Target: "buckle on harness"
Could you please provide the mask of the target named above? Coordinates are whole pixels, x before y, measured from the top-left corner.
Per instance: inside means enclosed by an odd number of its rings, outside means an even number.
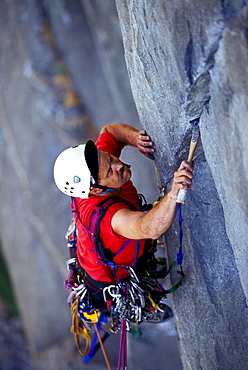
[[[69,223],[68,229],[65,235],[65,238],[69,241],[74,232],[76,228],[75,222],[74,219],[72,219],[70,225]]]
[[[76,267],[77,263],[77,261],[76,257],[75,257],[68,259],[66,262],[67,269],[69,272],[72,268]]]

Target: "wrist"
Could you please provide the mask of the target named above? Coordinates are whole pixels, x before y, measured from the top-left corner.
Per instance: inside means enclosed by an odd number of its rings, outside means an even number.
[[[176,201],[178,196],[179,195],[175,194],[171,189],[167,194],[168,198],[173,201]]]

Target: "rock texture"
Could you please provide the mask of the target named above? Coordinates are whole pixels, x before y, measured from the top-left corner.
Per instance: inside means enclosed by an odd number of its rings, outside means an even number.
[[[76,369],[82,366],[82,359],[76,354],[73,336],[69,334],[70,318],[66,303],[67,293],[61,285],[66,276],[64,261],[69,257],[65,246],[64,233],[70,220],[69,201],[56,190],[52,176],[53,163],[58,153],[66,147],[96,136],[103,124],[119,121],[127,122],[146,129],[156,143],[156,170],[159,187],[170,186],[171,179],[181,160],[186,158],[191,132],[189,121],[200,117],[201,140],[196,153],[194,183],[183,208],[184,225],[185,285],[172,296],[182,361],[184,369],[232,369],[243,370],[247,368],[248,320],[247,304],[248,284],[246,240],[247,231],[247,180],[248,176],[247,127],[246,123],[248,83],[247,58],[247,2],[243,0],[196,0],[190,3],[183,0],[116,0],[118,20],[114,0],[55,0],[51,2],[44,0],[10,0],[0,2],[0,53],[1,86],[0,93],[0,150],[1,196],[0,219],[2,245],[21,313],[35,369]],[[179,370],[181,366],[174,349],[168,341],[168,325],[154,331],[148,327],[139,347],[135,339],[129,341],[130,368],[157,369],[164,367]],[[157,194],[151,163],[146,159],[138,163],[132,150],[125,157],[133,162],[136,184],[141,192],[148,193],[151,202]],[[176,221],[166,235],[169,259],[174,260],[178,247],[178,226]],[[116,365],[117,340],[113,337],[106,345],[112,355],[111,364]],[[94,370],[103,366],[102,356],[99,352],[91,366]],[[123,38],[128,76],[124,60],[122,40]],[[172,282],[176,281],[178,274],[172,274]],[[141,354],[149,352],[149,361]],[[174,355],[167,354],[168,347]]]
[[[183,208],[184,226],[184,245],[186,281],[185,286],[173,295],[182,360],[185,369],[245,369],[247,365],[247,349],[248,340],[247,315],[248,279],[246,237],[248,232],[247,213],[247,178],[248,174],[247,149],[248,72],[247,61],[248,54],[247,35],[248,7],[246,1],[197,1],[191,2],[179,1],[142,1],[116,0],[125,49],[125,55],[133,94],[141,122],[156,142],[156,165],[160,187],[170,184],[171,179],[181,160],[186,158],[191,130],[189,122],[200,117],[201,142],[196,153],[194,183]],[[166,236],[170,259],[175,258],[178,242],[178,227],[176,222]]]
[[[133,99],[125,63],[123,45],[117,12],[114,0],[103,1],[99,0],[79,0],[64,3],[60,0],[56,0],[52,2],[44,2],[47,16],[53,30],[57,46],[70,72],[75,88],[86,107],[98,132],[106,124],[117,122],[129,123],[136,127],[142,129]],[[153,201],[158,195],[156,182],[153,178],[154,171],[153,164],[143,158],[138,162],[134,159],[136,151],[131,149],[125,152],[122,160],[132,164],[133,180],[141,193],[145,193],[149,202]],[[149,182],[140,181],[140,178],[150,178]]]
[[[100,128],[107,123],[122,121],[141,127],[132,97],[123,54],[123,45],[114,1],[106,3],[101,2],[59,1],[50,2],[38,0],[12,0],[0,2],[0,26],[1,30],[0,45],[1,58],[0,63],[1,78],[0,87],[0,170],[1,176],[0,227],[2,246],[21,313],[23,325],[35,369],[77,369],[82,367],[82,357],[76,351],[73,336],[70,332],[70,315],[66,301],[68,293],[62,285],[67,275],[65,261],[69,258],[64,235],[71,218],[70,199],[60,194],[53,182],[53,166],[55,158],[65,148],[91,138],[95,139]],[[153,164],[145,158],[140,166],[131,151],[127,156],[126,162],[132,160],[136,181],[144,193],[148,188],[144,179],[150,175],[149,188],[150,200],[154,200],[157,194],[156,183],[152,179]],[[17,359],[2,361],[10,352],[9,345],[17,346],[14,336],[5,337],[5,328],[1,334],[0,368],[15,367]],[[117,367],[118,353],[118,338],[111,336],[106,345],[112,366]],[[94,369],[102,368],[104,362],[100,350],[91,365]],[[177,356],[171,365],[181,364]],[[7,319],[3,326],[1,317],[1,327],[8,328]],[[19,364],[24,369],[30,365],[27,359],[27,366]],[[9,330],[13,327],[9,320]]]

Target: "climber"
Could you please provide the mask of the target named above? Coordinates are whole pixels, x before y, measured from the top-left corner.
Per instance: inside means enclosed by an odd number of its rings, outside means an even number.
[[[54,168],[54,177],[56,185],[63,193],[72,197],[72,206],[75,216],[77,231],[77,256],[79,263],[86,272],[88,285],[98,301],[99,306],[104,305],[100,296],[103,288],[111,283],[111,277],[107,276],[92,247],[88,229],[91,215],[96,206],[104,199],[110,199],[110,197],[119,197],[130,202],[135,209],[131,209],[129,205],[122,202],[117,202],[110,207],[101,221],[100,236],[103,242],[104,248],[109,260],[115,264],[115,280],[125,278],[128,274],[125,266],[133,266],[142,255],[146,239],[157,239],[169,228],[174,218],[176,210],[176,202],[178,191],[182,188],[188,190],[192,184],[193,166],[184,160],[174,175],[171,189],[164,197],[157,206],[146,212],[141,212],[138,194],[130,179],[131,175],[130,166],[122,162],[119,158],[124,146],[129,145],[135,147],[148,158],[154,159],[154,143],[144,129],[140,131],[127,124],[117,123],[104,126],[96,142],[91,141],[72,148],[67,149],[58,156]],[[136,247],[138,239],[139,241],[138,252]]]

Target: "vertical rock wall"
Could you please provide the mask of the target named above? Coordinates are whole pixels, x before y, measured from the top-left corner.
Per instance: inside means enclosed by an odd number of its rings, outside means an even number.
[[[116,122],[124,122],[141,129],[136,107],[133,99],[125,63],[122,37],[118,17],[114,0],[103,1],[99,0],[77,0],[72,2],[57,0],[51,2],[43,1],[55,36],[57,46],[61,53],[68,68],[75,87],[80,97],[85,104],[98,132],[104,125]],[[140,158],[139,163],[134,159],[136,150],[131,148],[124,153],[123,160],[132,165],[133,181],[139,187],[139,192],[147,194],[148,201],[152,202],[157,196],[157,186],[154,179],[154,165],[144,158]],[[149,182],[140,181],[141,178],[152,178]]]
[[[96,137],[100,129],[104,124],[122,121],[139,127],[139,120],[132,97],[123,54],[123,45],[114,0],[105,3],[100,1],[82,1],[11,0],[0,2],[0,51],[1,55],[0,62],[1,79],[0,84],[0,174],[1,199],[0,204],[0,232],[3,251],[14,288],[35,367],[39,369],[57,369],[78,368],[82,366],[82,357],[77,355],[73,336],[69,331],[71,322],[69,310],[66,302],[68,293],[62,285],[67,275],[65,261],[69,258],[64,235],[71,219],[70,200],[59,192],[53,181],[53,165],[56,157],[65,148]],[[131,159],[136,170],[136,184],[140,184],[141,191],[146,188],[144,178],[153,170],[153,166],[145,157],[140,168],[135,157]],[[110,356],[111,365],[117,362],[118,338],[108,339],[106,346]],[[102,368],[103,361],[100,351],[95,357],[91,366]],[[149,182],[150,199],[154,200],[157,193],[156,182]]]
[[[247,63],[248,52],[247,33],[248,9],[246,1],[157,1],[147,1],[116,0],[125,49],[125,55],[133,94],[141,122],[156,142],[156,165],[160,187],[170,184],[173,174],[182,159],[186,159],[191,130],[189,122],[200,117],[201,141],[198,146],[195,160],[194,183],[183,208],[184,226],[184,246],[186,281],[184,286],[173,295],[173,299],[182,360],[185,369],[246,369],[248,361],[247,352],[248,338],[247,307],[248,281],[246,236],[248,232],[247,213],[247,178],[248,174],[247,157],[248,70]],[[169,258],[174,260],[178,245],[178,227],[176,221],[166,235]]]
[[[149,1],[116,0],[125,48],[127,67],[140,120],[156,143],[156,163],[159,186],[170,185],[171,178],[180,161],[186,157],[190,138],[190,120],[200,117],[201,139],[196,155],[194,184],[183,209],[184,223],[184,244],[186,283],[173,297],[174,310],[184,368],[197,369],[245,369],[247,364],[247,256],[246,247],[247,221],[247,124],[247,1]],[[0,218],[2,243],[33,354],[40,369],[69,367],[72,355],[74,366],[82,362],[74,354],[74,339],[68,332],[70,319],[66,301],[67,294],[62,285],[66,273],[64,265],[67,254],[63,235],[70,219],[69,200],[60,195],[54,185],[52,175],[53,162],[59,152],[68,146],[91,137],[106,123],[122,121],[139,126],[139,120],[131,97],[122,54],[122,42],[113,1],[88,0],[58,1],[43,1],[12,0],[0,2],[1,31],[0,45],[1,91],[0,97],[1,207]],[[154,195],[150,162],[144,159],[143,164],[134,164],[138,189],[147,193],[148,184]],[[166,235],[170,260],[174,259],[178,246],[178,227],[176,222]],[[99,357],[100,369],[103,359]],[[73,80],[68,77],[68,69]]]
[[[79,104],[66,105],[60,90],[63,84],[57,82],[69,78],[60,72],[61,61],[49,44],[50,43],[44,18],[39,13],[40,9],[35,2],[10,1],[0,3],[1,34],[0,43],[1,56],[0,125],[0,135],[1,209],[0,213],[1,235],[3,250],[8,266],[32,354],[36,360],[45,359],[43,366],[49,369],[49,348],[53,349],[58,341],[65,354],[73,348],[73,338],[68,340],[68,329],[70,325],[70,314],[66,305],[67,293],[63,287],[63,281],[66,276],[65,261],[68,257],[65,245],[64,233],[71,217],[68,211],[69,199],[61,199],[54,185],[52,170],[54,161],[60,150],[75,143],[75,137],[88,138],[95,134],[83,106]],[[59,365],[66,356],[60,354],[56,360]],[[68,81],[69,91],[72,97],[72,89]],[[77,114],[73,114],[73,108],[76,109]]]

